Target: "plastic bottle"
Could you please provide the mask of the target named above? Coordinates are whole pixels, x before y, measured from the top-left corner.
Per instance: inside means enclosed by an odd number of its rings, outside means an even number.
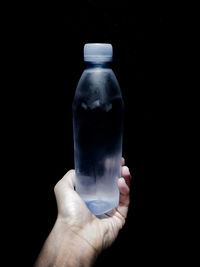
[[[76,190],[84,201],[91,212],[96,215],[107,213],[114,209],[119,204],[119,191],[117,181],[121,176],[122,137],[123,127],[123,100],[118,82],[110,66],[113,52],[111,44],[97,43],[93,43],[84,45],[84,60],[87,64],[86,68],[83,73],[79,81],[72,106],[73,110],[74,149],[76,180]]]

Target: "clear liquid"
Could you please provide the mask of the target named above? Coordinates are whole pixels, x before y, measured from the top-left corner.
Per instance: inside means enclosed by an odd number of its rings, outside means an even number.
[[[76,181],[76,190],[84,201],[91,212],[96,215],[100,215],[109,212],[117,206],[119,202],[119,191],[117,181],[121,176],[122,132],[122,118],[123,102],[121,97],[117,97],[106,103],[101,103],[101,101],[97,99],[89,104],[81,101],[74,107],[73,112],[74,139],[75,159]]]

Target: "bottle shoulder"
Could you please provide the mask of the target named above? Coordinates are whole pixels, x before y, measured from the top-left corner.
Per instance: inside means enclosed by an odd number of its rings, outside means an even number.
[[[110,77],[115,76],[115,75],[112,69],[110,68],[106,68],[97,67],[93,68],[86,68],[83,72],[81,77],[84,76],[82,77],[92,76],[90,75],[95,75],[110,76]]]
[[[121,90],[119,84],[115,75],[112,69],[108,68],[90,68],[84,70],[78,83],[76,91],[82,92],[80,91],[87,92],[92,94],[99,93],[97,92],[112,95],[121,95]]]
[[[83,80],[87,80],[92,83],[95,83],[99,81],[100,79],[103,82],[110,81],[118,83],[117,79],[112,69],[110,68],[101,68],[95,67],[97,68],[89,68],[84,70],[81,76],[80,81]]]
[[[77,86],[73,103],[73,109],[79,106],[90,107],[90,109],[104,107],[107,109],[116,103],[121,103],[123,106],[123,101],[121,92],[119,84],[115,75],[112,69],[108,68],[90,68],[84,70]]]

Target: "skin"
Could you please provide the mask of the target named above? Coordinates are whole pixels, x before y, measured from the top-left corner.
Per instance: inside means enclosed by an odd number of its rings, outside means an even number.
[[[122,178],[118,179],[118,184],[120,192],[120,199],[118,207],[109,214],[109,216],[100,219],[93,215],[88,209],[84,202],[79,196],[74,189],[75,179],[75,171],[71,170],[57,183],[54,189],[58,208],[58,215],[55,224],[42,249],[34,266],[37,267],[51,267],[49,266],[65,267],[92,266],[99,254],[113,243],[122,227],[124,226],[127,215],[130,200],[129,196],[131,175],[127,166],[126,168],[124,159],[122,157]]]

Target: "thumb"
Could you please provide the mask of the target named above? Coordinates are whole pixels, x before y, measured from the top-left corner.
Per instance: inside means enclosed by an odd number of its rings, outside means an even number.
[[[56,185],[55,184],[54,191],[56,197],[57,203],[58,205],[60,201],[60,200],[65,199],[68,194],[67,193],[71,192],[69,191],[74,192],[75,180],[75,172],[74,170],[70,170],[65,174],[61,180],[60,179]]]
[[[75,182],[75,172],[72,168],[72,170],[70,170],[64,175],[62,179],[58,181],[58,182],[55,186],[54,188],[55,194],[59,191],[62,190],[70,190],[68,189],[74,190]]]

